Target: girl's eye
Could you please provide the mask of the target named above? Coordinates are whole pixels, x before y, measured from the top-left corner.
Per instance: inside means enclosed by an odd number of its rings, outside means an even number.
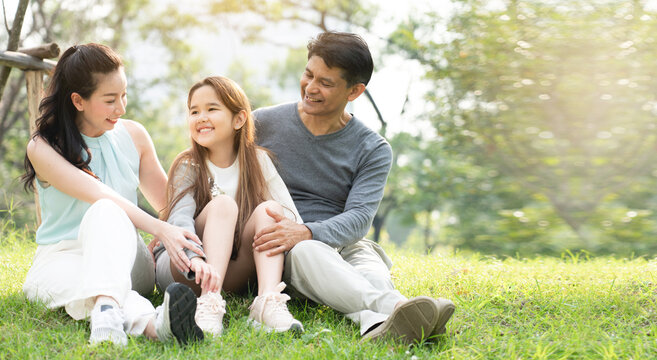
[[[195,115],[199,112],[195,111],[191,111],[190,113],[191,115]]]

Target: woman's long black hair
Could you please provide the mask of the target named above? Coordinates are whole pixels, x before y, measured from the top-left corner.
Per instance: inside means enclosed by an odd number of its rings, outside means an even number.
[[[91,159],[91,152],[83,139],[76,123],[77,110],[74,105],[71,98],[72,93],[78,93],[83,99],[88,99],[97,87],[97,79],[93,74],[107,74],[117,70],[123,65],[119,56],[110,48],[100,44],[90,43],[83,45],[76,45],[69,48],[62,55],[52,73],[46,96],[41,102],[39,106],[40,117],[36,120],[36,129],[31,138],[39,136],[49,143],[52,147],[68,161],[78,168],[94,176],[88,166]],[[33,182],[36,176],[35,171],[26,153],[24,161],[25,172],[21,179],[26,190],[34,188]],[[83,150],[88,155],[85,160],[82,156]]]

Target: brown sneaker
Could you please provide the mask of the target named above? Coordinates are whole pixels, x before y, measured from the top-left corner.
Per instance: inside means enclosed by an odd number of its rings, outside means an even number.
[[[437,322],[431,335],[432,336],[443,334],[447,331],[445,326],[451,317],[455,310],[455,304],[450,300],[442,298],[433,299],[433,300],[438,310],[439,314],[438,322]]]
[[[363,336],[363,340],[371,339],[376,340],[386,338],[394,338],[408,344],[412,344],[430,337],[436,328],[440,330],[445,324],[453,312],[453,303],[450,311],[448,306],[444,312],[449,315],[441,314],[441,308],[432,297],[421,296],[410,299],[396,308],[393,312],[383,323]]]

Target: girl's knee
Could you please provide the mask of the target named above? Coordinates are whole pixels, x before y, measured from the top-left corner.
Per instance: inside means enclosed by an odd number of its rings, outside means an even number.
[[[273,200],[267,200],[258,205],[254,211],[254,213],[267,215],[266,213],[266,209],[282,214],[283,212],[283,207],[277,202]]]
[[[205,207],[209,207],[209,210],[213,212],[219,212],[224,216],[228,215],[232,215],[237,216],[238,212],[238,207],[234,199],[224,194],[221,194],[212,199]]]

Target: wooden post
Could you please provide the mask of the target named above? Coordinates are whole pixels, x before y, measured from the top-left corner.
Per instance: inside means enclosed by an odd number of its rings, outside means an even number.
[[[27,90],[28,111],[30,135],[31,137],[35,130],[35,122],[39,115],[39,107],[43,94],[43,72],[39,70],[25,70],[25,75]],[[35,196],[35,202],[37,221],[37,228],[41,223],[41,214],[40,209],[39,196],[37,188],[34,188]]]
[[[5,51],[0,51],[0,66],[9,67],[15,67],[24,70],[26,82],[28,107],[30,137],[34,133],[36,126],[36,120],[39,116],[39,106],[43,96],[43,78],[44,72],[50,72],[55,66],[57,62],[45,58],[54,58],[58,56],[60,50],[58,44],[51,43],[32,48],[19,49],[19,52]],[[41,215],[38,192],[35,186],[35,206],[36,210],[37,226],[41,225]]]

